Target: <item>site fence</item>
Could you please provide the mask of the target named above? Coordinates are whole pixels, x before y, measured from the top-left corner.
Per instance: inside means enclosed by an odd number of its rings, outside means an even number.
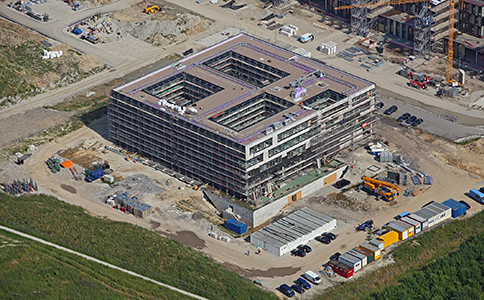
[[[224,297],[213,293],[204,289],[179,279],[162,274],[154,270],[126,262],[127,261],[100,252],[89,247],[82,246],[62,239],[52,234],[46,233],[40,230],[32,228],[26,225],[17,223],[13,221],[1,218],[0,219],[0,224],[20,231],[70,249],[96,258],[118,266],[159,281],[210,299],[216,299],[229,300]]]

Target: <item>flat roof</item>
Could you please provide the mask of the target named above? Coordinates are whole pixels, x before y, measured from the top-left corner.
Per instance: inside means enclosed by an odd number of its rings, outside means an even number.
[[[312,209],[308,207],[305,207],[279,220],[252,234],[252,236],[269,244],[280,248],[281,247],[291,242],[295,241],[312,232],[335,220],[334,219]]]
[[[297,120],[314,115],[316,110],[303,105],[303,101],[329,90],[345,98],[358,92],[363,92],[374,87],[373,83],[325,65],[245,34],[240,34],[223,42],[199,52],[132,82],[115,89],[117,92],[161,110],[169,114],[223,135],[241,144],[248,144],[265,135],[265,131],[277,122],[281,122],[287,119],[284,115],[291,115]],[[292,105],[283,105],[274,111],[272,105],[268,110],[272,113],[267,113],[256,122],[245,127],[241,126],[234,127],[214,121],[214,117],[220,116],[262,94],[281,99]],[[289,83],[316,71],[324,72],[322,77],[310,76],[301,85],[307,90],[301,99],[291,97],[291,93],[294,89]],[[175,82],[175,79],[185,80],[183,84],[195,85],[194,92],[186,93],[184,89],[176,88],[182,95],[178,94],[174,97],[169,87],[159,93],[158,87],[168,86],[168,82]],[[251,72],[252,76],[234,76],[242,71]],[[179,106],[168,105],[160,100],[163,100]],[[273,130],[285,130],[284,126]],[[189,105],[183,110],[183,103]]]

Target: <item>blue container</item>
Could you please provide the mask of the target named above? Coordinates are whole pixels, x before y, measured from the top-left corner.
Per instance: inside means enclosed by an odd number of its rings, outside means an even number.
[[[73,33],[77,35],[81,34],[82,32],[82,30],[80,28],[76,28],[72,30],[72,34]]]
[[[453,199],[450,199],[441,203],[451,208],[452,216],[454,218],[456,218],[466,213],[466,206],[463,204]]]
[[[235,220],[236,219],[230,219],[226,221],[225,222],[225,228],[234,232],[241,235],[242,233],[243,235],[246,231],[246,226],[245,224]]]

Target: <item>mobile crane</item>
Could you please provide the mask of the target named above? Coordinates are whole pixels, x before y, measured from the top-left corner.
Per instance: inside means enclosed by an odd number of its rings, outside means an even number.
[[[367,177],[368,176],[364,176],[362,177],[363,183],[363,187],[367,190],[373,193],[378,196],[378,197],[383,198],[388,201],[391,201],[395,199],[398,194],[399,190],[398,186],[385,182]]]

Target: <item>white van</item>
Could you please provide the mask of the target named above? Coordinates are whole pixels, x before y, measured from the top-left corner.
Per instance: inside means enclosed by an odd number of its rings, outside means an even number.
[[[314,284],[318,285],[321,284],[321,278],[315,273],[311,271],[308,271],[304,274],[306,278],[307,279]]]

